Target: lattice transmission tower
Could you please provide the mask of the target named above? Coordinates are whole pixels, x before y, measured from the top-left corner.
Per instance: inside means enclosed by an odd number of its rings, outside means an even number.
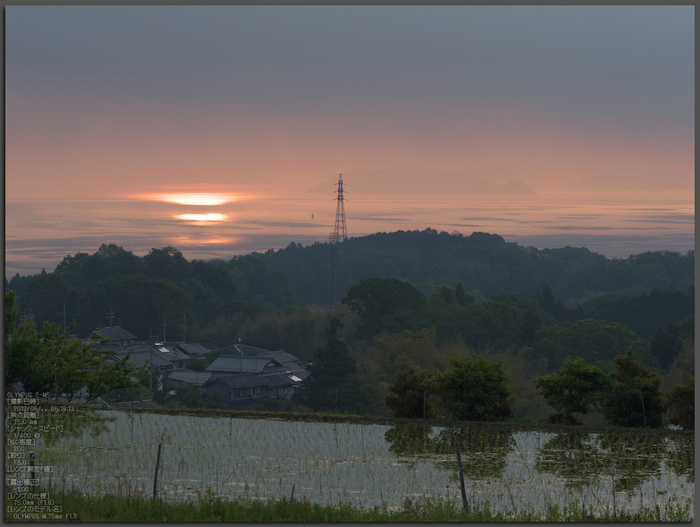
[[[343,186],[342,174],[339,174],[337,188],[335,227],[330,236],[330,276],[329,303],[331,306],[340,299],[341,294],[347,291],[352,283],[352,277],[348,249],[346,218],[345,218]]]

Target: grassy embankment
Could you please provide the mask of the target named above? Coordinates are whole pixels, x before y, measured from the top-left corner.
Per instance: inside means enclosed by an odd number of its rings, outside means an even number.
[[[360,424],[378,424],[391,426],[406,423],[421,424],[433,426],[473,426],[512,429],[521,431],[532,430],[558,432],[610,432],[640,434],[653,434],[694,435],[694,430],[671,430],[664,428],[631,428],[609,425],[597,425],[593,424],[575,425],[552,424],[547,422],[527,423],[520,423],[504,421],[496,422],[466,421],[460,421],[445,419],[412,419],[385,417],[379,416],[338,413],[244,410],[176,407],[161,409],[144,408],[124,409],[118,410],[128,412],[139,413],[173,415],[186,415],[202,417],[213,417],[251,419],[265,419],[287,421],[297,421]]]
[[[446,500],[433,501],[420,499],[416,502],[406,501],[401,510],[390,510],[379,506],[369,509],[362,509],[346,504],[325,506],[302,500],[284,498],[280,500],[225,500],[205,491],[198,499],[175,503],[149,499],[141,495],[123,496],[108,495],[100,496],[88,496],[75,491],[62,494],[55,492],[52,496],[57,505],[61,505],[63,514],[76,514],[74,521],[89,522],[115,521],[122,522],[199,522],[207,521],[228,522],[449,522],[530,522],[534,521],[547,522],[607,522],[689,522],[693,520],[693,507],[689,500],[684,506],[664,505],[623,512],[609,509],[601,513],[583,509],[578,503],[565,507],[554,506],[542,511],[526,510],[514,512],[493,512],[486,503],[468,512],[454,503]],[[14,519],[6,509],[5,521],[22,521]]]

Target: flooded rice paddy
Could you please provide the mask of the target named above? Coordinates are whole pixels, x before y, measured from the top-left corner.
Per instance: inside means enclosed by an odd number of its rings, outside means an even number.
[[[261,499],[291,497],[324,504],[350,503],[359,507],[401,508],[406,499],[439,498],[461,501],[456,449],[460,448],[468,502],[475,505],[487,502],[496,510],[514,511],[577,503],[599,510],[615,507],[619,510],[694,503],[694,435],[668,434],[523,431],[478,425],[451,428],[409,424],[393,426],[370,424],[344,424],[111,412],[100,412],[89,417],[72,416],[63,433],[45,434],[35,446],[37,465],[52,465],[55,472],[41,475],[41,485],[51,485],[54,492],[76,488],[85,493],[152,494],[158,443],[162,443],[158,495],[173,501],[213,494],[233,498]]]

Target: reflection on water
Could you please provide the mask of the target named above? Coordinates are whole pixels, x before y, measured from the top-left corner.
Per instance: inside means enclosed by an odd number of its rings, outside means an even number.
[[[457,471],[456,449],[460,448],[465,478],[476,480],[502,478],[508,464],[522,460],[525,472],[530,472],[523,450],[534,450],[533,469],[542,474],[550,474],[564,481],[565,487],[580,490],[587,486],[600,485],[606,479],[614,482],[615,491],[631,494],[639,490],[644,483],[662,477],[664,463],[678,476],[685,476],[694,484],[694,437],[686,435],[668,438],[662,435],[625,432],[594,433],[571,431],[554,434],[548,433],[549,438],[535,448],[531,437],[519,448],[513,431],[477,426],[440,428],[419,424],[400,424],[390,428],[385,435],[391,453],[399,457],[401,462],[410,465],[430,455],[437,467],[452,472],[455,480]]]
[[[686,476],[693,484],[695,480],[695,440],[694,436],[683,435],[669,439],[667,449],[667,456],[666,463],[677,476]]]
[[[694,499],[694,436],[633,433],[599,434],[526,431],[482,424],[453,427],[432,427],[419,424],[365,425],[222,418],[114,412],[60,416],[66,433],[49,435],[36,444],[37,463],[55,465],[54,482],[87,492],[150,493],[159,442],[163,444],[159,476],[159,493],[169,500],[194,499],[208,490],[226,498],[277,499],[289,496],[293,487],[298,498],[326,504],[348,503],[365,508],[384,505],[399,509],[407,498],[441,498],[460,503],[455,449],[461,450],[469,503],[490,503],[495,510],[509,511],[531,506],[538,510],[557,503],[561,507],[576,501],[602,511],[616,497],[618,510],[638,508],[641,497],[679,504]]]
[[[623,433],[592,434],[580,432],[566,432],[558,434],[544,444],[537,454],[536,468],[540,471],[550,473],[563,478],[567,486],[577,488],[595,483],[606,477],[614,478],[616,491],[632,492],[648,479],[660,476],[662,461],[668,454],[664,436]]]
[[[608,468],[605,472],[610,473],[614,468],[615,474],[615,490],[630,492],[641,486],[643,482],[653,477],[658,477],[661,473],[661,462],[666,456],[667,452],[665,439],[661,436],[653,434],[631,434],[627,433],[617,434],[613,433],[600,435],[598,446],[605,454],[606,464]]]
[[[598,450],[595,444],[595,437],[587,433],[571,432],[564,432],[557,435],[543,444],[542,448],[538,450],[535,467],[539,471],[549,473],[563,478],[567,487],[580,488],[585,485],[589,485],[598,481],[605,472],[606,467],[604,455]]]
[[[473,479],[500,478],[507,464],[507,458],[515,444],[512,431],[493,428],[473,427],[466,426],[442,428],[435,434],[435,427],[419,424],[401,424],[388,429],[384,438],[390,443],[389,451],[399,456],[404,456],[403,462],[410,463],[414,461],[413,456],[428,455],[438,456],[435,460],[437,466],[445,470],[456,473],[458,465],[455,455],[457,449],[460,449],[463,465],[463,472],[465,476]]]

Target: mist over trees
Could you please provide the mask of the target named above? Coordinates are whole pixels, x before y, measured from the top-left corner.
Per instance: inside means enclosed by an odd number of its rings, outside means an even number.
[[[466,236],[427,229],[422,231],[383,233],[348,240],[354,283],[335,306],[326,306],[329,282],[329,247],[323,242],[304,247],[293,242],[283,249],[234,257],[229,260],[189,261],[175,247],[154,248],[142,257],[114,244],[103,244],[94,254],[80,253],[65,257],[53,272],[6,279],[6,288],[17,292],[17,318],[42,327],[44,322],[72,325],[71,331],[85,337],[101,326],[118,325],[144,340],[154,338],[167,340],[207,341],[223,347],[237,342],[272,350],[283,349],[309,362],[321,348],[346,347],[355,369],[342,391],[351,390],[354,395],[339,396],[339,407],[347,409],[346,401],[360,401],[369,412],[388,415],[386,399],[398,378],[403,380],[402,391],[416,395],[415,380],[451,371],[453,358],[466,362],[477,356],[501,364],[516,402],[512,410],[515,419],[543,418],[551,410],[535,389],[535,379],[565,367],[566,359],[579,359],[609,375],[616,369],[616,358],[630,348],[639,362],[660,376],[665,390],[694,374],[694,253],[649,252],[623,260],[609,259],[584,248],[540,249],[509,243],[496,234],[476,233]],[[342,325],[334,326],[332,343],[327,332],[331,319],[342,319]],[[339,387],[327,386],[319,391],[334,394]],[[413,376],[399,377],[409,367]],[[390,397],[397,411],[403,405]],[[408,404],[415,411],[417,399]]]

